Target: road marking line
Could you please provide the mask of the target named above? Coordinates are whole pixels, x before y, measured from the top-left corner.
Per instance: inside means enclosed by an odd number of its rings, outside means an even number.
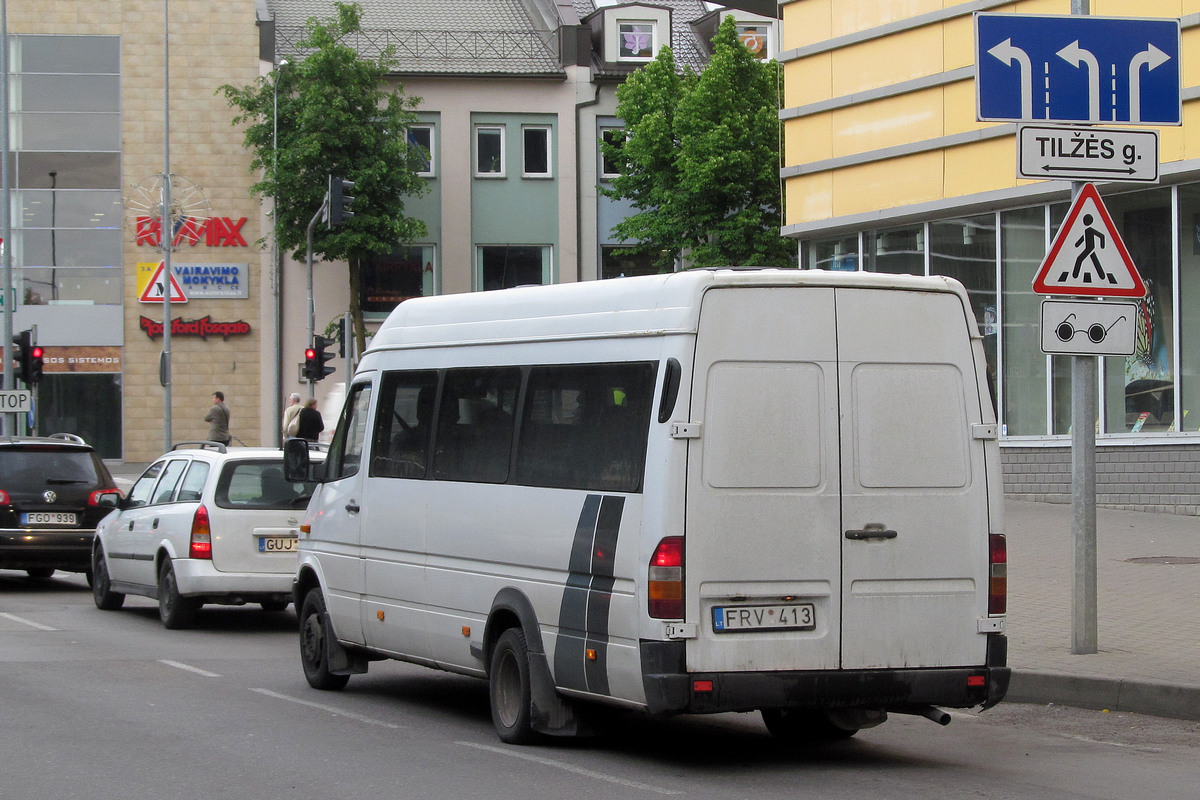
[[[529,761],[542,765],[560,769],[590,778],[617,784],[630,788],[652,792],[665,795],[674,795],[683,794],[682,791],[673,790],[619,778],[579,767],[560,761],[536,756],[510,748],[503,748],[462,741],[456,744]]]
[[[26,625],[33,628],[44,631],[56,631],[59,629],[45,625],[5,612],[0,612],[0,616],[15,622]]]
[[[305,700],[261,688],[250,688],[251,691],[270,697],[321,710],[334,715],[344,717],[368,724],[375,725],[391,729],[401,729],[401,726],[351,712],[333,706]]]
[[[218,678],[223,676],[219,674],[186,664],[172,660],[160,659],[159,663],[207,677]]]

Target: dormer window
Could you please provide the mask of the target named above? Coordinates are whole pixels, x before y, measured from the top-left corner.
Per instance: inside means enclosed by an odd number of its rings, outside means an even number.
[[[768,60],[768,46],[770,27],[767,23],[738,23],[736,26],[739,39],[753,55],[756,59],[764,61]]]
[[[653,20],[631,20],[618,22],[618,55],[620,61],[649,61],[653,59],[656,48],[656,26]]]

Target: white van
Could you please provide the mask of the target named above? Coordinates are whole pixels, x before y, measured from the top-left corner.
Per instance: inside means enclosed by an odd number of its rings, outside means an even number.
[[[726,269],[415,299],[400,304],[380,329],[353,379],[325,464],[308,466],[304,442],[287,442],[289,477],[320,480],[302,526],[296,593],[304,673],[314,688],[339,688],[376,658],[392,658],[488,679],[494,725],[506,743],[581,732],[600,706],[667,714],[760,710],[773,735],[796,738],[848,736],[897,712],[949,719],[938,707],[992,707],[1007,691],[1005,614],[1006,558],[1001,525],[997,431],[978,326],[962,286],[951,279],[811,271]]]

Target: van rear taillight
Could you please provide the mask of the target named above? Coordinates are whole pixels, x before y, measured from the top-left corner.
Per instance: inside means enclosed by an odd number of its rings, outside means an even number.
[[[680,619],[684,618],[683,595],[683,537],[666,537],[659,542],[649,563],[648,576],[648,612],[650,617],[658,619]]]
[[[211,532],[209,522],[209,515],[205,506],[200,505],[194,513],[191,530],[189,553],[189,558],[200,559],[212,559],[211,542]]]
[[[1007,552],[1005,535],[1000,534],[989,534],[990,563],[989,582],[988,613],[992,615],[1006,615],[1007,587]]]

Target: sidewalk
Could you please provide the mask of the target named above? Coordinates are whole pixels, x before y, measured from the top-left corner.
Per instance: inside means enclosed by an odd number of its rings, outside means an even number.
[[[1073,553],[1071,506],[1007,499],[1004,506],[1008,551],[1008,611],[1009,663],[1014,672],[1007,701],[1059,704],[1200,720],[1200,517],[1097,509],[1097,654],[1072,655],[1072,607]]]

